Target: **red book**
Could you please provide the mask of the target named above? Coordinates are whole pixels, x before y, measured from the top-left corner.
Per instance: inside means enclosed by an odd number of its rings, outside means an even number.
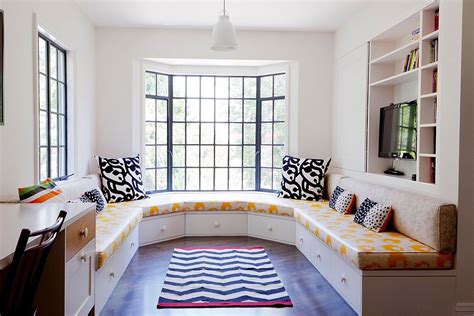
[[[434,20],[434,29],[435,31],[439,29],[439,9],[435,11]]]

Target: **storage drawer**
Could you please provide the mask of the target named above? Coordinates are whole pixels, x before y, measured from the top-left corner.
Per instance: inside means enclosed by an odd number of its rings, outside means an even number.
[[[146,218],[144,218],[140,224],[140,233],[139,235],[140,245],[144,245],[149,243],[161,241],[169,239],[183,236],[185,233],[185,214],[173,214],[171,215],[163,215]]]
[[[87,315],[94,305],[94,293],[95,257],[95,239],[93,239],[66,263],[65,282],[65,301],[66,315]]]
[[[237,235],[247,235],[247,227],[248,221],[246,213],[231,213],[227,212],[223,213],[206,213],[201,212],[197,213],[186,213],[186,235],[191,235],[198,236],[203,235],[214,236]]]
[[[90,242],[92,240],[95,238],[96,213],[95,208],[74,222],[66,228],[66,261],[68,261]]]
[[[255,214],[248,214],[248,230],[249,236],[260,237],[266,239],[273,240],[290,244],[295,244],[295,221],[291,218],[286,218],[267,215]]]

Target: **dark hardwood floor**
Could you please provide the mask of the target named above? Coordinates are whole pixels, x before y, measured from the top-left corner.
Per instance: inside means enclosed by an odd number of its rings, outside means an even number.
[[[350,307],[301,253],[293,246],[273,242],[249,237],[188,237],[143,247],[138,250],[100,315],[144,315],[203,316],[242,316],[246,315],[273,316],[338,315],[357,315]],[[194,309],[155,309],[174,247],[198,247],[200,246],[210,247],[215,246],[264,246],[294,305],[292,308],[220,308],[206,309],[202,308]]]

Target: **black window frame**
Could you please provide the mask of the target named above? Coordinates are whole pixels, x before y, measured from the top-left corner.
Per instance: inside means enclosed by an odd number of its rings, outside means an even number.
[[[277,188],[267,189],[261,187],[261,163],[260,159],[261,147],[261,133],[262,115],[261,111],[262,101],[287,100],[286,90],[284,96],[274,96],[275,86],[274,79],[272,82],[272,96],[266,97],[261,97],[261,78],[272,76],[286,75],[285,71],[256,76],[243,75],[179,74],[172,74],[149,70],[145,70],[145,82],[147,74],[151,74],[155,75],[155,95],[147,94],[145,88],[145,100],[150,99],[167,101],[167,161],[166,165],[167,173],[167,182],[166,189],[160,190],[146,190],[149,194],[164,192],[230,192],[235,191],[240,192],[245,191],[249,192],[254,191],[274,192],[278,190]],[[198,100],[199,104],[199,120],[194,123],[199,124],[199,144],[193,144],[199,146],[199,167],[187,167],[186,153],[184,167],[177,167],[173,166],[173,134],[173,123],[184,123],[186,129],[189,122],[186,117],[187,103],[187,99]],[[211,167],[202,167],[201,162],[201,124],[208,121],[201,121],[201,106],[202,100],[213,100],[214,104],[214,120],[207,123],[214,123],[214,142],[208,146],[213,146],[214,154],[214,165]],[[241,174],[242,178],[240,190],[234,190],[230,189],[230,168],[230,147],[237,146],[241,147],[242,157],[241,166],[233,168],[242,170]],[[187,190],[186,169],[199,169],[199,189],[195,190]],[[213,190],[205,190],[201,189],[201,168],[206,168],[213,169]],[[228,100],[227,122],[220,122],[216,120],[216,100]],[[230,116],[230,104],[232,100],[242,100],[242,118],[240,122],[231,121]],[[221,123],[228,125],[228,144],[216,144],[216,129],[215,125]],[[246,100],[255,101],[256,111],[256,115],[255,122],[246,122],[244,119],[244,105]],[[202,97],[201,92],[201,83],[203,78],[214,78],[214,97]],[[195,77],[199,78],[199,97],[187,97],[187,77]],[[226,167],[216,167],[215,160],[217,146],[227,146],[227,158],[228,162]],[[185,117],[184,121],[174,121],[173,116],[173,100],[184,100],[184,112]],[[240,144],[230,144],[230,132],[231,124],[242,124],[242,140]],[[227,190],[216,189],[216,169],[228,169],[227,182]],[[173,169],[185,169],[184,182],[184,189],[177,190],[173,188]],[[244,167],[244,146],[255,146],[255,166],[249,167]],[[216,97],[216,78],[227,78],[228,94],[227,98]],[[174,77],[185,77],[185,96],[173,96],[173,87]],[[231,97],[230,92],[231,85],[230,82],[231,78],[238,78],[242,79],[242,96],[238,98]],[[245,144],[244,139],[244,124],[255,124],[255,144]],[[244,189],[244,169],[255,169],[255,187],[251,189]],[[159,96],[157,87],[158,83],[157,76],[167,76],[168,84],[168,96]],[[245,78],[255,79],[256,90],[255,97],[245,97],[245,88],[244,86]],[[277,121],[273,120],[265,123],[283,123],[287,124],[286,107],[285,108],[285,117],[283,121],[279,120]],[[161,167],[156,167],[156,149],[155,151],[155,166],[151,168],[144,167],[144,170],[148,170],[165,169]],[[184,138],[184,144],[178,144],[185,147],[185,153],[187,150],[187,134],[185,131]],[[272,170],[275,170],[273,155],[274,152],[272,148]],[[279,144],[283,149],[287,149],[288,144]],[[274,138],[274,129],[272,126],[272,141]],[[157,144],[155,138],[155,144],[150,146],[162,146]],[[157,181],[155,172],[155,189]],[[144,149],[148,145],[144,142]],[[144,123],[149,121],[143,119]]]
[[[47,125],[46,133],[47,145],[42,145],[38,140],[38,172],[39,180],[43,180],[51,177],[52,172],[51,159],[51,150],[53,147],[57,148],[57,158],[58,162],[56,172],[57,176],[52,180],[60,180],[68,178],[68,157],[69,153],[68,134],[68,93],[67,70],[67,50],[62,47],[44,34],[38,31],[38,114],[38,127],[39,135],[41,135],[41,127],[40,122],[41,112],[46,112],[46,127]],[[58,108],[55,113],[57,117],[57,135],[56,146],[51,145],[51,80],[56,81],[59,88],[59,84],[64,85],[64,113],[59,113],[59,89],[56,89],[56,100]],[[59,59],[60,54],[56,53],[56,66],[57,78],[52,78],[50,65],[51,61],[50,51],[51,47],[62,53],[63,59],[63,65],[64,71],[63,75],[64,81],[59,80]],[[41,39],[46,42],[46,73],[41,71],[40,62],[40,56],[39,52]],[[46,76],[46,110],[42,109],[40,104],[41,92],[41,76]],[[46,148],[47,152],[46,175],[41,174],[41,148]],[[64,145],[60,145],[60,130],[59,117],[63,115],[64,123]],[[60,173],[61,169],[59,156],[60,148],[64,148],[64,167],[63,165],[64,174]]]

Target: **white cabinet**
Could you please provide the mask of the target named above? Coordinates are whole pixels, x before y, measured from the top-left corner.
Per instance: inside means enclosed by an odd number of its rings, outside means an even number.
[[[295,223],[294,219],[289,217],[275,216],[264,214],[256,214],[248,213],[248,235],[254,237],[262,238],[295,245]]]
[[[185,232],[185,213],[178,213],[176,214],[162,215],[158,216],[148,217],[144,218],[140,224],[139,244],[144,245],[148,244],[167,240],[184,236]]]
[[[243,212],[239,213],[235,212],[225,212],[225,214],[221,214],[213,212],[199,212],[195,213],[186,213],[186,235],[191,236],[236,236],[247,235],[247,213]]]

